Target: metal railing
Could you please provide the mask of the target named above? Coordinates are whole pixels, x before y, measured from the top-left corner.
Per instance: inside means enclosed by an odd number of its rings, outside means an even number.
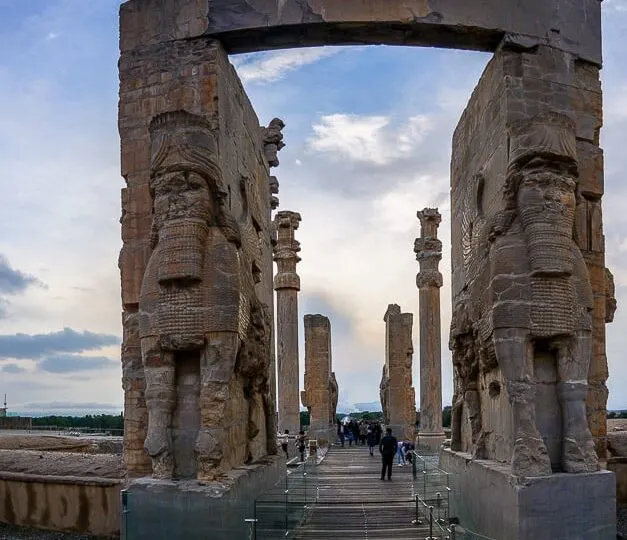
[[[451,506],[453,495],[451,483],[451,475],[437,466],[437,457],[433,455],[423,455],[413,452],[412,469],[416,502],[415,517],[417,525],[428,526],[429,534],[424,540],[495,540],[474,532],[454,523],[455,519],[451,515]]]
[[[244,518],[249,528],[248,540],[261,540],[293,537],[294,533],[305,520],[311,507],[316,501],[318,497],[318,488],[316,470],[316,458],[314,457],[301,462],[295,467],[290,468],[286,477],[272,489],[255,500],[253,517]]]

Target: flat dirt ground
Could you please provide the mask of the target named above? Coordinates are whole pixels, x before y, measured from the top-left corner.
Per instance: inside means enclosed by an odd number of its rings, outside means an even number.
[[[12,433],[2,432],[0,436],[0,471],[48,475],[119,478],[123,475],[122,467],[121,442],[104,438],[80,438],[22,433]]]

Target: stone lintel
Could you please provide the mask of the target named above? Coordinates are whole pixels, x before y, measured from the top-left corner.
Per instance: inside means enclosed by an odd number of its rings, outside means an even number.
[[[125,51],[168,41],[187,39],[208,35],[219,39],[231,54],[292,47],[350,44],[421,45],[476,50],[495,51],[505,35],[509,42],[528,48],[539,44],[550,45],[574,54],[586,61],[601,65],[601,2],[597,0],[525,0],[392,0],[376,2],[368,0],[129,0],[120,6],[121,26],[120,49]]]

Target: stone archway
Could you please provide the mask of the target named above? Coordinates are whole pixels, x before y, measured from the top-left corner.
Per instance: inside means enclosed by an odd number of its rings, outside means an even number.
[[[243,266],[230,268],[239,281],[231,288],[239,320],[219,323],[211,313],[196,329],[207,348],[199,353],[199,384],[215,385],[216,393],[200,394],[201,433],[179,432],[179,439],[193,442],[206,461],[198,476],[208,480],[273,450],[275,433],[274,359],[272,328],[263,315],[273,311],[271,212],[275,187],[269,168],[279,163],[264,144],[264,133],[227,55],[232,53],[329,44],[375,44],[432,46],[491,51],[497,53],[481,83],[500,104],[482,103],[499,121],[500,134],[508,133],[516,122],[554,111],[572,120],[583,202],[577,208],[578,246],[587,265],[594,298],[592,314],[592,359],[589,373],[588,416],[599,456],[604,456],[607,364],[605,354],[606,280],[601,212],[603,169],[599,137],[602,119],[599,73],[601,65],[601,3],[597,0],[346,0],[128,0],[120,8],[120,94],[119,121],[123,175],[128,186],[122,190],[122,250],[120,254],[124,333],[122,356],[125,397],[125,459],[129,477],[154,473],[154,458],[163,452],[164,440],[153,441],[153,465],[144,450],[148,421],[145,366],[148,358],[156,374],[169,357],[188,329],[168,339],[170,353],[164,353],[159,327],[145,323],[172,285],[187,287],[190,280],[212,270],[212,255],[226,249]],[[180,174],[190,190],[189,175],[199,174],[208,185],[213,207],[208,234],[214,247],[195,250],[197,267],[171,268],[172,275],[154,278],[162,291],[144,289],[146,271],[160,237],[162,219],[154,209],[155,194],[161,174]],[[484,121],[477,89],[455,139],[463,142]],[[461,151],[454,157],[454,179],[482,171]],[[508,163],[490,163],[490,147],[502,148],[503,140],[487,141],[482,149],[485,168],[503,175]],[[211,366],[213,350],[219,350],[218,359],[232,354],[233,368],[218,375],[201,367]],[[198,298],[221,299],[219,281],[204,284]],[[186,414],[170,396],[167,415]],[[169,124],[172,130],[170,143],[157,142]],[[270,366],[258,362],[259,351],[269,350]],[[223,449],[227,443],[245,447],[231,454]],[[247,426],[241,426],[234,419],[237,414],[247,414]],[[228,387],[232,398],[213,398]],[[177,254],[176,238],[169,237],[171,253]],[[158,395],[164,388],[160,381],[153,389]],[[485,188],[482,197],[495,195]],[[181,240],[190,234],[179,231]]]

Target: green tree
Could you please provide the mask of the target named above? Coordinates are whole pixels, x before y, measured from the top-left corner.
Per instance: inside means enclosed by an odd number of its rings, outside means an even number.
[[[445,406],[442,412],[442,426],[450,429],[451,425],[452,407],[450,406]]]

